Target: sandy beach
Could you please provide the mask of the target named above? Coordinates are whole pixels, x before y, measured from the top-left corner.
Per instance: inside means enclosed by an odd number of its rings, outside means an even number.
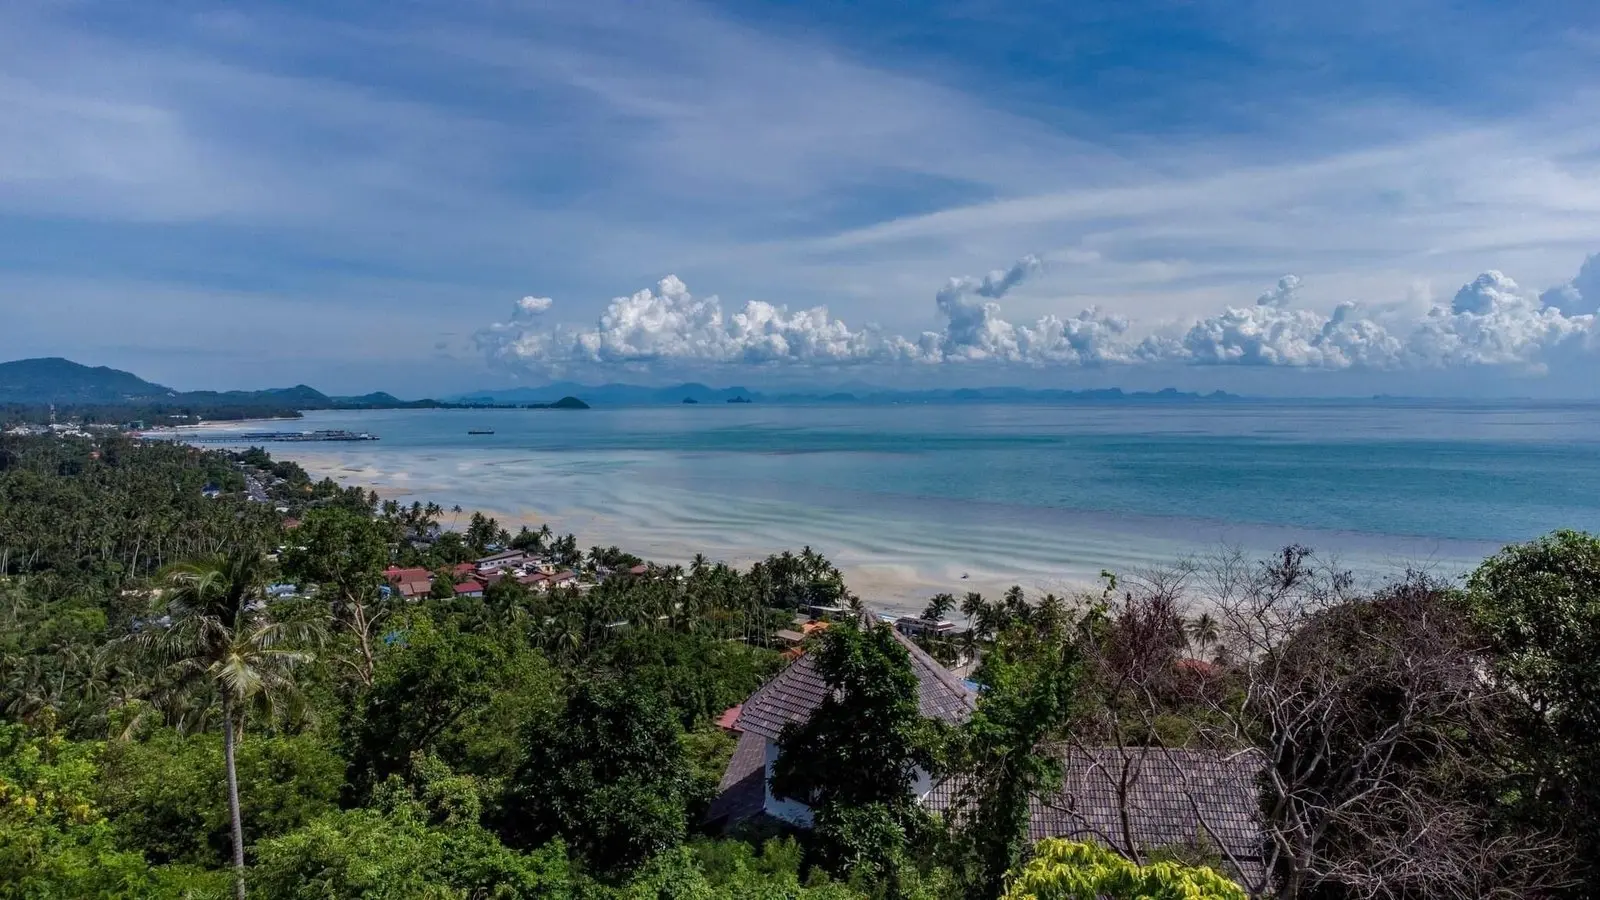
[[[430,502],[493,515],[511,532],[526,524],[575,534],[581,547],[614,545],[663,564],[686,563],[697,553],[741,567],[774,553],[811,546],[841,568],[855,592],[882,610],[918,611],[934,593],[1001,592],[1013,585],[1061,594],[1099,586],[1102,570],[1128,575],[1232,546],[1261,559],[1294,542],[1370,584],[1419,568],[1445,579],[1458,578],[1509,541],[1526,540],[1558,527],[1600,528],[1600,431],[1584,409],[1394,409],[1250,405],[1217,410],[1176,407],[753,407],[735,408],[629,408],[565,414],[508,410],[310,412],[294,430],[342,429],[379,435],[377,442],[273,443],[269,452],[323,476],[402,502]],[[220,422],[184,433],[219,438],[260,427]]]

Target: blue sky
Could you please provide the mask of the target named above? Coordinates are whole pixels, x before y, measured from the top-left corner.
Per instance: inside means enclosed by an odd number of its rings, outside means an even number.
[[[893,3],[457,3],[141,4],[20,0],[0,8],[0,359],[51,354],[122,367],[176,387],[260,387],[305,381],[328,390],[437,393],[555,377],[639,381],[693,377],[720,383],[1027,384],[1222,387],[1251,392],[1595,395],[1600,389],[1600,264],[1581,269],[1600,246],[1600,17],[1593,3],[1377,2],[939,3],[916,9]]]

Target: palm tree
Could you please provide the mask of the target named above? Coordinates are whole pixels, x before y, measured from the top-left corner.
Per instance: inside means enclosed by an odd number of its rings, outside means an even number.
[[[940,593],[933,596],[929,601],[927,606],[923,612],[923,618],[935,622],[943,620],[946,615],[956,607],[957,603],[956,599],[951,593]]]
[[[1196,651],[1202,652],[1220,639],[1219,628],[1217,621],[1209,612],[1204,612],[1187,623],[1186,636],[1191,647]]]
[[[163,573],[169,626],[136,632],[130,639],[165,667],[169,697],[216,701],[220,706],[237,898],[245,898],[244,848],[235,756],[236,730],[241,729],[248,706],[261,705],[271,710],[295,695],[294,669],[312,658],[310,653],[288,647],[294,639],[315,637],[315,629],[272,622],[265,612],[266,559],[257,549],[238,549],[225,557],[174,566]]]

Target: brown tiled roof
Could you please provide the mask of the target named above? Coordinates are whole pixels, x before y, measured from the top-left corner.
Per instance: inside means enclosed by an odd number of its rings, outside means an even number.
[[[398,584],[408,582],[429,581],[432,576],[429,570],[422,567],[402,568],[391,566],[385,570],[385,576],[388,581]]]
[[[765,778],[765,738],[746,731],[740,735],[732,757],[718,788],[718,795],[711,803],[706,816],[707,823],[720,827],[727,826],[753,818],[763,811],[766,791]]]
[[[755,692],[745,703],[737,724],[743,730],[776,742],[785,724],[806,721],[828,694],[827,685],[815,665],[813,655],[807,652]],[[919,647],[897,632],[890,630],[891,635],[907,649],[918,684],[919,711],[923,716],[953,723],[965,721],[976,707],[976,694]]]
[[[1062,791],[1047,798],[1035,798],[1031,805],[1030,840],[1052,837],[1092,839],[1128,856],[1133,847],[1145,852],[1162,846],[1208,844],[1220,850],[1223,860],[1236,859],[1240,870],[1235,874],[1252,883],[1261,879],[1264,834],[1259,824],[1257,779],[1262,767],[1261,757],[1252,751],[1226,756],[1211,751],[1132,747],[1066,750]],[[926,801],[930,809],[947,812],[959,793],[960,783],[950,780],[936,786]],[[1126,830],[1121,819],[1124,808],[1129,816]]]

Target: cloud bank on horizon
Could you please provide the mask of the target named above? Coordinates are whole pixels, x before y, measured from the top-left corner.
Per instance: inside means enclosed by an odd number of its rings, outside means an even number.
[[[1600,6],[1565,0],[1355,0],[1331,6],[1122,0],[893,3],[804,4],[731,0],[173,4],[0,2],[0,359],[57,355],[126,369],[185,390],[311,383],[334,393],[426,396],[482,389],[516,372],[717,369],[770,381],[866,380],[984,384],[1015,376],[1035,386],[1175,387],[1257,392],[1600,395],[1600,355],[1593,352],[1600,265],[1572,277],[1600,234]]]
[[[1501,367],[1528,373],[1542,372],[1552,358],[1568,353],[1600,353],[1600,254],[1594,254],[1571,280],[1536,294],[1497,270],[1485,271],[1441,303],[1419,298],[1376,305],[1348,299],[1325,313],[1300,305],[1301,280],[1288,274],[1254,301],[1184,323],[1139,330],[1131,320],[1091,307],[1065,318],[1047,313],[1030,324],[1006,321],[999,301],[1044,267],[1038,256],[1026,255],[1006,270],[950,279],[933,297],[944,327],[912,336],[890,333],[870,324],[852,327],[821,306],[791,312],[787,307],[753,299],[730,311],[717,296],[696,297],[676,275],[662,278],[655,287],[613,299],[591,327],[551,323],[552,298],[528,296],[517,302],[510,318],[479,331],[475,340],[493,364],[542,375],[562,375],[614,368],[636,371],[686,372],[718,367],[953,365],[1016,366],[1034,368],[1147,365],[1276,366],[1306,369],[1390,371]]]

